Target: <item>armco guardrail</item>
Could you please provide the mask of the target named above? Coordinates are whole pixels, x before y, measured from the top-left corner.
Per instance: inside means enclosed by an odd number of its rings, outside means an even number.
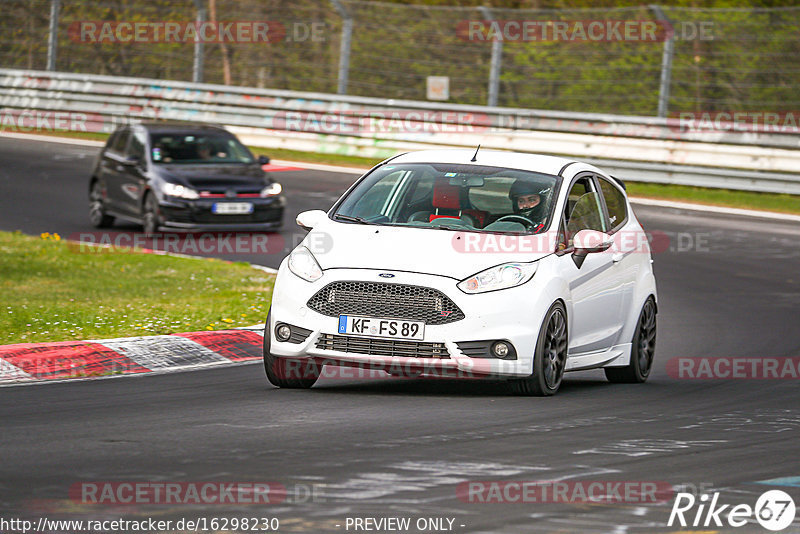
[[[58,128],[109,132],[121,123],[150,119],[189,120],[227,125],[249,144],[265,147],[386,157],[400,151],[436,147],[482,147],[572,156],[602,164],[627,180],[800,194],[800,146],[800,135],[747,129],[683,129],[678,119],[577,113],[470,106],[283,91],[136,78],[0,69],[0,130],[29,131],[39,128]],[[35,124],[46,120],[51,116],[53,124]],[[55,125],[56,117],[61,117],[63,124]]]

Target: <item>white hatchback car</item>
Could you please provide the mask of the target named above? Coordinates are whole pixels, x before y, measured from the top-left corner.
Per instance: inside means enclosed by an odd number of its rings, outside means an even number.
[[[436,150],[407,153],[386,160],[362,176],[328,211],[301,212],[296,222],[311,232],[280,265],[264,334],[264,362],[268,380],[278,387],[305,388],[313,386],[325,365],[350,366],[382,370],[394,375],[508,379],[521,394],[552,395],[559,389],[564,372],[604,367],[607,378],[614,382],[645,382],[652,367],[656,336],[657,295],[648,241],[632,210],[621,181],[588,164],[556,157],[495,151]]]

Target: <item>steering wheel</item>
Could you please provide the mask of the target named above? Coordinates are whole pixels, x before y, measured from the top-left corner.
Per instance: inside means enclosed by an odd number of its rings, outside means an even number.
[[[511,214],[512,215],[507,215],[500,218],[492,224],[506,221],[509,222],[516,222],[524,225],[527,231],[531,231],[535,229],[536,225],[531,221],[527,218],[521,215]]]

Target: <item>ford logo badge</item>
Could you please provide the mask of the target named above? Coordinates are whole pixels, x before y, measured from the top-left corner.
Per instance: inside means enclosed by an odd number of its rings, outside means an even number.
[[[379,273],[379,276],[383,278],[394,278],[395,276],[394,274],[388,273]]]

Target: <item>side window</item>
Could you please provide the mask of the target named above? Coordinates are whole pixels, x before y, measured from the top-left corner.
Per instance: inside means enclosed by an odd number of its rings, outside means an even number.
[[[623,225],[627,219],[627,212],[625,198],[624,194],[617,188],[605,179],[599,178],[600,187],[603,195],[608,213],[609,221],[609,227],[612,231],[617,229]]]
[[[564,213],[566,221],[568,222],[578,200],[579,199],[588,192],[590,192],[589,179],[578,179],[572,187],[568,195]]]
[[[567,246],[571,247],[573,243],[573,237],[578,231],[586,229],[606,232],[606,226],[599,193],[593,191],[594,183],[588,178],[582,178],[575,183],[569,193],[565,211]]]
[[[138,158],[140,162],[144,163],[145,159],[145,148],[144,141],[139,134],[134,134],[131,139],[126,155],[130,157],[130,156],[134,156]]]
[[[106,143],[105,148],[107,150],[111,150],[116,141],[120,134],[119,130],[110,135]]]
[[[113,143],[110,148],[114,152],[118,154],[124,154],[127,143],[130,136],[130,130],[124,130],[114,135],[115,137]]]

